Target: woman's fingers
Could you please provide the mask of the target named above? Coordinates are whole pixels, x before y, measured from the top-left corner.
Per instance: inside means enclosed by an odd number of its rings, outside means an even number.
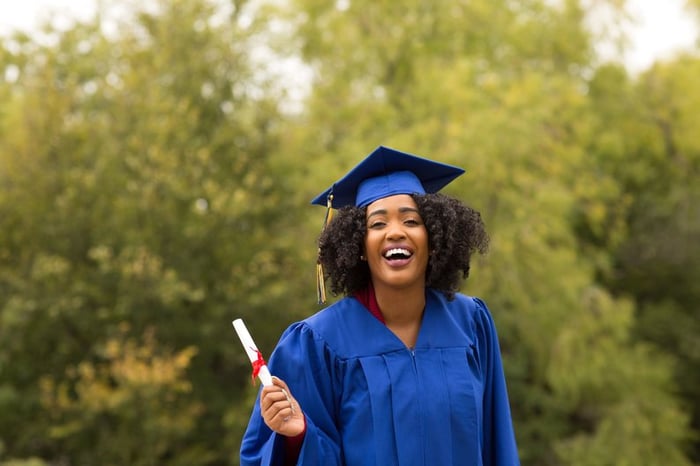
[[[261,402],[261,406],[264,416],[271,419],[281,415],[282,419],[287,418],[294,414],[295,410],[294,403],[289,396],[289,395],[281,390],[277,391],[264,393]]]
[[[305,422],[301,409],[289,390],[285,382],[276,377],[273,377],[273,385],[263,387],[261,395],[261,410],[265,423],[274,431],[289,436],[294,436],[302,433],[305,427]]]

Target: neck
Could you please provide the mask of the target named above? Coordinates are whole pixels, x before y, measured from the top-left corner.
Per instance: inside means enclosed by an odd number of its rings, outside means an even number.
[[[393,329],[396,326],[400,327],[411,326],[419,328],[425,306],[425,289],[422,285],[403,289],[398,289],[379,285],[375,283],[374,286],[376,299],[387,326]]]

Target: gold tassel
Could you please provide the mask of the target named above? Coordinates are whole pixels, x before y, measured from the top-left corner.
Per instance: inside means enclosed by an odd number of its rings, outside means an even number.
[[[317,260],[316,271],[317,293],[318,304],[326,304],[326,292],[324,270],[320,258],[320,247],[319,249],[319,257]],[[322,230],[322,232],[331,221],[333,216],[332,202],[333,198],[332,191],[327,198],[327,209]]]
[[[326,298],[325,281],[323,267],[319,260],[316,266],[317,291],[318,304],[322,305],[326,303]]]

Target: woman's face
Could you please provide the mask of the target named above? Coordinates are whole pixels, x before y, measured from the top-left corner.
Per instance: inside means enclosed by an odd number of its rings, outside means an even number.
[[[375,288],[385,286],[402,288],[414,286],[425,287],[425,275],[429,256],[428,245],[428,234],[413,198],[408,195],[395,195],[378,200],[368,205],[366,214],[367,230],[364,247],[366,257]]]

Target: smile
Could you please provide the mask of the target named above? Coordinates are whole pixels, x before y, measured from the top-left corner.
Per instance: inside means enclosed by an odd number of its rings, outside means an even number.
[[[391,261],[398,260],[404,260],[408,259],[412,256],[412,252],[407,249],[403,248],[392,248],[384,252],[384,258]]]

